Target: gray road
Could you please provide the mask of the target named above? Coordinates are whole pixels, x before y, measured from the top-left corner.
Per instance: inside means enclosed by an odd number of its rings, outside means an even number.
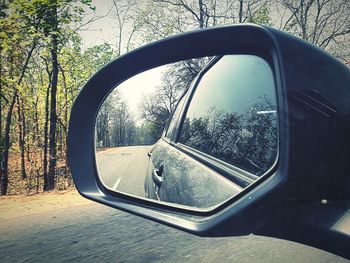
[[[0,262],[123,262],[221,262],[266,262],[270,263],[277,262],[317,262],[321,263],[332,262],[337,263],[349,261],[317,249],[286,241],[269,238],[253,236],[216,238],[201,238],[176,230],[97,204],[93,204],[67,209],[60,209],[50,213],[34,215],[10,220],[0,220]]]
[[[147,153],[151,150],[152,146],[131,146],[129,147],[125,147],[111,148],[97,153],[97,162],[99,174],[102,182],[109,188],[118,191],[138,196],[145,197],[144,188],[144,179],[147,171],[149,158],[148,159]]]

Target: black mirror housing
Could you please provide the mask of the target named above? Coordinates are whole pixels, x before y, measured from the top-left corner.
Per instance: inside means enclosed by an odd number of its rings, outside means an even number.
[[[350,114],[350,72],[348,68],[324,51],[306,42],[275,29],[249,24],[241,24],[200,30],[179,35],[152,43],[121,56],[104,67],[89,80],[81,91],[75,102],[71,113],[68,139],[69,161],[75,184],[81,195],[94,201],[199,235],[208,236],[241,235],[253,233],[283,238],[315,246],[346,257],[350,258],[350,252],[344,247],[349,245],[350,230],[343,225],[350,220],[350,178],[347,174],[350,169],[348,159],[350,155],[349,147],[345,147],[350,141],[348,134],[349,126],[345,120]],[[103,100],[116,85],[139,73],[152,68],[177,61],[199,57],[224,55],[227,54],[253,54],[267,58],[273,68],[277,92],[279,120],[279,152],[277,161],[269,173],[231,199],[210,211],[193,211],[154,202],[120,193],[113,192],[104,187],[98,177],[95,157],[94,132],[96,115]]]

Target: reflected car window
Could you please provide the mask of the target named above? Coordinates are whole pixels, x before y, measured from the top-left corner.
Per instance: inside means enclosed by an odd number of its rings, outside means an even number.
[[[245,170],[256,175],[260,175],[267,171],[273,164],[276,158],[278,143],[278,130],[276,92],[273,72],[267,62],[258,56],[250,55],[229,55],[222,58],[205,73],[197,87],[187,112],[179,141],[181,143]]]

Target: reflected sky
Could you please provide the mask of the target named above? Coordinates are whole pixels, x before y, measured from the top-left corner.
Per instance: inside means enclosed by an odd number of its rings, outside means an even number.
[[[252,55],[231,55],[225,56],[208,71],[203,77],[197,88],[188,112],[187,117],[201,117],[207,113],[207,109],[214,108],[228,112],[236,112],[241,113],[250,109],[251,105],[260,100],[263,95],[269,98],[274,106],[276,104],[276,100],[274,78],[272,71],[267,62],[262,58]]]
[[[149,94],[155,91],[156,87],[161,86],[161,79],[168,66],[167,64],[163,66],[152,69],[146,71],[136,75],[128,79],[124,82],[117,86],[118,87],[114,90],[118,90],[125,101],[135,116],[139,116],[139,106],[145,94]]]

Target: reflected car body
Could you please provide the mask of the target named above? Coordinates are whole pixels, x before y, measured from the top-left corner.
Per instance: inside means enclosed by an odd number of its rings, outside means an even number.
[[[239,193],[246,187],[250,185],[273,166],[277,153],[278,132],[277,127],[276,94],[272,71],[266,59],[253,55],[229,55],[213,59],[198,75],[185,91],[173,113],[163,133],[162,137],[155,145],[149,155],[150,161],[147,175],[145,179],[145,193],[147,198],[195,208],[213,208]]]
[[[149,164],[148,173],[145,179],[145,189],[146,197],[153,199],[196,208],[209,208],[217,205],[223,202],[237,193],[241,191],[242,188],[226,179],[188,155],[173,147],[162,137],[153,148]]]

